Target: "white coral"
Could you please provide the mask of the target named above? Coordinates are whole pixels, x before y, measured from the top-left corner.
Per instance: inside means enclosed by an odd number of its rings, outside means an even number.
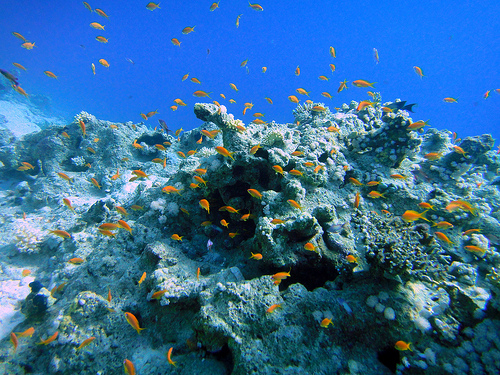
[[[16,246],[19,252],[28,253],[36,253],[39,249],[38,245],[42,242],[45,233],[41,230],[34,224],[40,222],[41,218],[27,218],[26,220],[22,219],[18,219],[13,223],[15,228],[14,237],[16,240]]]

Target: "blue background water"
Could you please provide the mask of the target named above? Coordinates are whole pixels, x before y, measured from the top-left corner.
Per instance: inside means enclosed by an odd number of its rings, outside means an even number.
[[[93,8],[100,8],[110,15],[107,19],[87,10],[81,1],[1,1],[0,38],[1,42],[0,67],[16,73],[12,62],[22,63],[29,71],[18,72],[21,86],[30,94],[44,94],[53,98],[54,108],[66,114],[69,120],[82,109],[100,118],[115,121],[142,121],[140,114],[158,109],[159,113],[147,122],[154,127],[160,117],[172,128],[192,129],[200,124],[191,111],[194,103],[211,99],[193,97],[194,90],[204,90],[246,123],[251,122],[253,112],[264,112],[266,121],[293,122],[292,110],[297,106],[288,100],[288,95],[296,95],[302,101],[308,98],[295,92],[300,86],[311,92],[310,98],[334,107],[346,102],[370,99],[367,90],[380,91],[384,102],[398,98],[417,103],[413,120],[428,120],[433,127],[455,131],[461,137],[489,132],[500,138],[500,94],[493,91],[500,88],[500,1],[439,1],[260,1],[264,12],[253,11],[245,0],[222,0],[214,12],[208,10],[213,1],[160,1],[160,9],[146,10],[147,1],[88,1]],[[15,30],[37,45],[33,50],[22,49],[20,40],[11,35]],[[351,81],[361,78],[375,83],[375,90],[352,87]],[[173,112],[170,108],[177,97],[188,105]],[[180,79],[187,73],[201,80],[201,85]],[[244,102],[254,102],[254,109],[243,116]],[[337,93],[340,81],[348,80],[348,90]],[[90,22],[105,24],[105,31],[91,29]],[[185,26],[195,26],[195,32],[184,36],[181,31]],[[413,66],[421,67],[425,76],[422,80],[413,70]],[[45,69],[59,76],[57,81],[42,74]],[[443,97],[458,97],[458,103],[444,103]],[[110,39],[108,44],[94,40],[98,34]],[[379,51],[380,64],[374,62],[373,47]],[[98,63],[102,57],[110,63],[109,70]],[[181,47],[174,46],[170,40],[175,37],[182,42]],[[329,46],[335,46],[337,58],[331,58]],[[320,95],[323,91],[332,93],[333,101]],[[249,59],[247,69],[239,66],[244,59]],[[238,14],[242,14],[239,29],[235,24]],[[320,74],[330,78],[328,82],[317,79]],[[228,83],[235,83],[240,91],[233,91]],[[91,73],[91,62],[96,65],[96,76]],[[298,65],[302,71],[299,77],[293,73]],[[489,99],[482,98],[486,90],[491,90]],[[329,67],[330,63],[337,65],[333,74]],[[274,101],[273,106],[265,100],[266,95]],[[265,74],[260,70],[264,65],[269,69]],[[232,97],[238,104],[228,104]]]

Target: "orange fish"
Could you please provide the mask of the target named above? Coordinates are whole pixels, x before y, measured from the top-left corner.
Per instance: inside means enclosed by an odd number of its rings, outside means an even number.
[[[169,363],[170,364],[174,366],[175,368],[176,366],[176,362],[171,359],[171,356],[173,348],[172,346],[168,351],[167,354],[167,359]]]
[[[232,89],[236,91],[239,91],[235,84],[233,83],[231,83],[229,84]]]
[[[288,97],[289,100],[294,103],[297,104],[299,103],[299,99],[296,96],[292,95]]]
[[[284,172],[281,166],[277,165],[276,165],[272,167],[275,171],[283,176],[284,176]]]
[[[381,193],[377,191],[370,191],[372,192],[368,193],[368,196],[374,199],[383,198],[385,198],[384,194]]]
[[[375,87],[372,85],[376,82],[371,83],[365,80],[356,80],[351,83],[354,85],[354,86],[363,88],[368,87]]]
[[[50,230],[49,233],[50,233],[65,239],[70,238],[71,238],[71,235],[67,232],[63,230]]]
[[[233,156],[234,152],[229,152],[228,150],[221,146],[220,146],[215,147],[215,148],[217,152],[225,157],[229,157],[234,160]]]
[[[479,229],[470,229],[468,230],[467,230],[463,232],[462,231],[462,236],[466,236],[472,233],[477,232],[479,233],[481,230]]]
[[[84,262],[84,259],[76,257],[77,258],[71,258],[68,262],[72,264],[80,264]]]
[[[29,276],[31,273],[31,271],[27,269],[24,269],[22,272],[22,276],[25,277]]]
[[[109,18],[107,14],[103,11],[101,9],[97,9],[97,7],[94,11],[101,16],[108,18]]]
[[[330,55],[334,58],[336,58],[336,51],[334,47],[332,46],[331,45],[329,49]]]
[[[147,276],[146,272],[144,272],[138,281],[138,285],[140,285],[146,278],[146,274]]]
[[[255,253],[251,252],[251,257],[249,259],[261,260],[263,258],[262,254],[258,253],[254,254]]]
[[[101,187],[98,182],[95,178],[91,178],[91,181],[93,185],[94,185],[99,189],[101,189]]]
[[[450,97],[446,97],[442,100],[445,102],[450,103],[456,103],[459,101],[455,98]]]
[[[15,32],[12,32],[12,35],[19,39],[20,39],[24,42],[25,42],[29,41],[23,36],[19,33]]]
[[[18,63],[14,63],[16,62],[12,63],[15,67],[19,68],[25,71],[27,71],[27,69],[22,65]]]
[[[125,208],[121,206],[115,206],[116,211],[121,214],[125,216],[128,216],[129,215]]]
[[[99,23],[95,22],[91,22],[93,23],[90,23],[90,26],[95,29],[101,30],[105,30],[105,27]]]
[[[176,38],[172,38],[171,41],[175,46],[179,46],[180,48],[181,42]]]
[[[211,11],[213,11],[219,7],[218,5],[220,1],[216,3],[215,2],[213,3],[212,4],[209,9]]]
[[[421,213],[417,212],[413,210],[408,210],[402,215],[402,219],[407,222],[412,222],[421,219],[426,221],[430,221],[424,217],[426,216],[424,216],[427,211],[427,210]]]
[[[124,314],[127,321],[132,327],[132,328],[136,330],[139,335],[141,331],[145,329],[146,328],[140,328],[139,323],[137,319],[133,314],[129,312],[125,312],[125,314]]]
[[[337,91],[337,93],[340,93],[343,89],[347,89],[348,88],[347,85],[347,81],[345,80],[341,82],[340,81],[340,85]]]
[[[364,100],[360,102],[356,109],[357,111],[361,111],[367,107],[370,106],[374,105],[373,104],[372,102]]]
[[[410,348],[411,343],[407,343],[403,341],[397,341],[395,344],[395,348],[399,351],[404,351],[408,350],[412,351],[411,346]]]
[[[445,242],[449,245],[452,245],[453,243],[444,233],[440,232],[435,232],[436,237],[441,240]]]
[[[35,46],[35,42],[31,43],[30,42],[26,42],[21,45],[21,46],[26,49],[29,50],[33,49]]]
[[[156,292],[151,295],[151,299],[157,299],[157,300],[161,299],[161,297],[169,290],[165,289],[163,290],[161,290]]]
[[[449,229],[454,227],[453,224],[450,223],[445,221],[441,221],[437,223],[434,223],[433,226],[435,226],[440,229]]]
[[[54,341],[57,337],[59,333],[57,330],[54,334],[45,340],[41,340],[37,345],[47,345]]]
[[[486,252],[488,250],[477,246],[472,245],[468,245],[463,247],[470,252],[476,255],[478,255],[482,257]]]
[[[317,252],[316,247],[315,245],[310,242],[307,242],[304,246],[304,248],[305,250]]]
[[[99,59],[99,63],[103,66],[107,68],[109,68],[110,65],[109,64],[105,59]]]
[[[247,192],[253,197],[258,199],[262,199],[263,196],[262,195],[258,190],[254,189],[247,189]]]
[[[277,308],[281,307],[281,304],[274,304],[270,306],[266,311],[266,313],[270,313],[274,312]]]
[[[119,227],[128,231],[132,234],[132,230],[128,223],[127,223],[123,220],[118,220],[118,225]]]
[[[26,330],[22,332],[15,332],[18,337],[31,337],[35,331],[36,330],[32,327],[31,327]]]
[[[219,208],[219,211],[226,211],[232,213],[237,213],[240,211],[238,210],[237,210],[231,206],[221,206],[223,207]]]
[[[299,88],[295,90],[297,91],[297,92],[302,95],[306,95],[309,96],[310,90],[309,92],[302,88]]]
[[[16,352],[18,345],[18,339],[15,333],[13,332],[11,332],[10,335],[10,340],[14,348],[14,352]]]
[[[421,79],[422,77],[423,79],[424,75],[421,68],[417,66],[414,66],[413,68],[416,74],[420,76]]]
[[[425,153],[424,158],[430,161],[434,161],[440,159],[442,157],[442,153],[432,152],[427,154],[426,155]]]
[[[102,36],[97,36],[95,39],[100,42],[103,43],[108,43],[108,39]]]
[[[191,26],[188,26],[182,29],[182,31],[183,34],[188,34],[193,32],[195,27],[197,26],[189,27]]]
[[[255,4],[251,4],[249,1],[249,6],[253,9],[257,11],[263,11],[263,7],[260,5],[256,3]]]
[[[199,201],[200,206],[204,209],[209,213],[210,213],[209,208],[209,202],[205,199],[203,199]]]
[[[162,9],[159,6],[159,2],[158,4],[151,2],[149,2],[146,6],[147,9],[151,11],[152,11],[156,9]]]
[[[166,186],[161,190],[165,193],[168,194],[172,193],[176,193],[180,195],[181,195],[180,193],[181,189],[178,189],[173,186]]]
[[[349,177],[349,181],[355,185],[359,186],[363,186],[363,182],[362,184],[359,180],[355,179],[357,178]]]
[[[271,223],[275,225],[279,224],[283,224],[286,222],[280,219],[274,218],[276,219],[272,219],[271,222]]]
[[[74,208],[73,208],[69,199],[67,198],[63,198],[63,201],[64,205],[65,205],[71,210],[74,212],[75,212]]]
[[[93,342],[96,338],[95,337],[91,337],[87,339],[82,342],[76,349],[77,351],[83,348]]]
[[[296,200],[287,200],[287,201],[289,204],[290,205],[294,208],[300,209],[302,212],[303,208],[300,205],[300,204],[295,201]]]
[[[134,365],[130,360],[126,359],[125,359],[123,363],[124,365],[124,370],[127,375],[136,375],[136,373]]]
[[[171,237],[171,239],[178,241],[179,241],[183,242],[182,241],[183,236],[179,236],[178,234],[173,234]]]
[[[430,126],[426,120],[425,122],[421,120],[420,121],[414,122],[410,124],[407,128],[409,130],[418,130],[426,126]]]
[[[360,196],[359,192],[357,192],[355,197],[354,204],[354,208],[356,208],[356,210],[359,206],[360,200]]]
[[[193,77],[189,80],[194,83],[201,84],[201,81],[198,79],[194,77]]]
[[[321,327],[326,328],[331,324],[333,325],[332,320],[333,319],[325,318],[321,321],[320,325]]]
[[[198,90],[193,93],[193,96],[198,97],[206,97],[210,98],[209,93],[201,90]]]
[[[323,75],[321,75],[317,78],[321,80],[328,81],[329,79],[329,78]]]

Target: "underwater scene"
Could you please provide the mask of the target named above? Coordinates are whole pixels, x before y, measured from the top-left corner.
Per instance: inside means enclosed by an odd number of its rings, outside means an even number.
[[[499,2],[367,1],[352,2],[232,1],[145,2],[108,0],[95,2],[26,0],[0,3],[0,135],[0,374],[208,374],[343,374],[375,375],[394,374],[500,374],[500,146],[500,75]]]

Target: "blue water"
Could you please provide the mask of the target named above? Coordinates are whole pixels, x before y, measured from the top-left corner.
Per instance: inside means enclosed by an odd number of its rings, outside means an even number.
[[[0,67],[18,74],[21,86],[30,94],[43,94],[52,98],[55,109],[66,114],[68,118],[83,110],[110,121],[142,121],[140,114],[158,110],[159,114],[147,121],[156,127],[158,118],[164,119],[171,128],[192,129],[202,123],[193,116],[193,104],[200,101],[217,100],[246,123],[252,121],[254,112],[264,112],[266,121],[293,122],[292,110],[297,106],[288,100],[288,95],[296,95],[302,101],[308,98],[295,92],[298,87],[311,91],[310,98],[336,108],[347,101],[370,99],[367,90],[380,91],[384,102],[399,98],[417,104],[413,120],[428,120],[433,127],[456,131],[460,137],[488,132],[500,138],[500,94],[493,90],[500,89],[500,40],[498,36],[500,4],[497,0],[441,2],[431,1],[300,1],[259,1],[265,11],[259,12],[251,9],[246,1],[222,0],[214,12],[208,10],[213,1],[160,1],[160,9],[146,10],[147,1],[88,1],[93,8],[100,8],[110,15],[107,19],[87,10],[81,1],[30,1],[0,2],[0,38],[1,42]],[[37,46],[31,50],[21,48],[21,41],[11,35],[13,31],[19,32]],[[349,83],[358,79],[376,82],[375,89],[356,88]],[[211,98],[195,98],[192,94],[196,89],[211,92]],[[177,97],[188,105],[174,112],[170,109]],[[180,79],[187,73],[201,81],[201,85]],[[243,117],[244,102],[253,102],[255,107]],[[105,25],[105,31],[96,30],[88,26],[92,21]],[[348,90],[337,93],[340,81],[348,80]],[[193,33],[184,36],[180,31],[187,26],[196,26]],[[19,72],[11,63],[21,63],[29,70]],[[458,97],[458,103],[444,103],[443,97]],[[421,78],[414,72],[413,66],[421,67],[425,76]],[[57,80],[44,76],[45,69],[59,76]],[[94,39],[100,35],[110,39],[106,45]],[[372,48],[378,49],[380,62],[376,65]],[[98,63],[102,57],[110,63],[109,70]],[[336,47],[337,58],[331,58],[329,46]],[[181,47],[174,46],[170,40],[175,37],[181,41]],[[333,101],[320,95],[323,91],[331,92]],[[298,65],[302,71],[299,77],[293,73]],[[229,83],[237,84],[238,92],[231,90]],[[235,24],[238,14],[242,14],[238,29]],[[318,80],[319,75],[328,76],[330,81]],[[96,64],[96,76],[91,71],[91,63]],[[333,74],[329,67],[330,63],[337,65]],[[239,64],[248,58],[247,69]],[[275,104],[269,104],[264,97],[270,97]],[[269,68],[265,74],[261,70],[263,65]],[[482,98],[490,90],[490,98]],[[231,97],[237,104],[228,104]]]

